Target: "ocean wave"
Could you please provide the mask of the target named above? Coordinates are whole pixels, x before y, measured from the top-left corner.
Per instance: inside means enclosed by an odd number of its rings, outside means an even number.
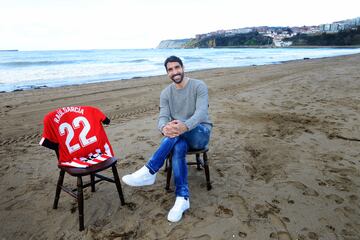
[[[137,60],[132,60],[127,62],[134,63],[147,62],[149,62],[149,60],[147,59],[135,59]]]
[[[186,62],[186,60],[190,61],[194,61],[203,60],[210,61],[212,60],[207,58],[201,57],[188,56],[184,56],[183,58]]]
[[[134,59],[132,60],[117,60],[109,61],[109,63],[136,63],[151,62],[147,59]]]
[[[241,60],[254,59],[258,59],[258,57],[248,56],[244,56],[246,57],[233,57],[234,60]]]
[[[67,61],[22,61],[6,62],[0,63],[0,66],[9,67],[23,67],[40,66],[55,65],[74,64],[80,62],[78,61],[69,60]],[[85,61],[81,61],[82,63]]]

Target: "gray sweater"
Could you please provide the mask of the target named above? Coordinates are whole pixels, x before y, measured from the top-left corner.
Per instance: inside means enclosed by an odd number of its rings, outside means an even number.
[[[207,125],[211,128],[212,124],[210,119],[208,115],[208,89],[206,85],[203,81],[194,79],[190,79],[186,85],[183,89],[176,89],[175,84],[171,84],[164,89],[161,93],[160,98],[160,112],[158,122],[158,128],[161,132],[164,126],[169,122],[173,120],[180,120],[185,123],[185,124],[190,131],[198,125],[198,124],[203,123]]]

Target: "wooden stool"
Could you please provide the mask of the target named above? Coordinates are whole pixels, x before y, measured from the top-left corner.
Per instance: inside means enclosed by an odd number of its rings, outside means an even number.
[[[117,189],[118,194],[122,205],[126,204],[125,203],[122,190],[121,185],[116,167],[117,159],[112,157],[107,160],[103,162],[84,169],[80,168],[64,167],[60,166],[60,174],[58,180],[55,197],[53,205],[53,209],[57,209],[61,191],[62,190],[69,194],[71,196],[77,199],[78,204],[79,220],[79,229],[80,231],[84,230],[84,206],[83,189],[87,187],[91,186],[91,191],[95,193],[95,184],[99,182],[104,180],[115,184]],[[63,185],[64,178],[65,172],[72,176],[77,177],[77,188],[74,189],[70,189],[64,186]],[[112,168],[113,175],[114,179],[112,179],[97,173],[104,170],[110,168]],[[88,175],[90,176],[90,182],[86,184],[83,184],[82,177]],[[96,176],[99,179],[95,179]]]
[[[206,148],[205,149],[197,150],[191,150],[193,149],[188,150],[187,155],[196,155],[196,162],[187,162],[187,165],[197,165],[197,170],[202,170],[201,166],[202,167],[203,167],[205,171],[206,182],[207,186],[207,190],[211,190],[212,187],[210,181],[210,174],[208,164],[207,152],[210,149]],[[170,184],[172,172],[172,154],[171,152],[166,160],[165,170],[167,173],[166,187],[165,188],[169,193],[170,191]],[[200,155],[201,153],[203,157],[201,160]]]

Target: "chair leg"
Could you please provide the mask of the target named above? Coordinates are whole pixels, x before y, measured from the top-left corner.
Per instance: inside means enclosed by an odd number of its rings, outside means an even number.
[[[65,172],[64,170],[60,170],[60,172],[57,184],[55,197],[53,205],[53,209],[57,209],[58,205],[59,197],[60,199],[61,188],[63,184]]]
[[[170,153],[167,160],[165,161],[168,161],[167,170],[166,169],[167,173],[166,185],[165,189],[168,191],[170,191],[170,184],[172,172],[172,154]]]
[[[196,158],[197,170],[202,170],[201,167],[200,158],[200,154],[196,154]]]
[[[77,197],[78,203],[79,221],[79,230],[82,231],[84,230],[84,204],[83,199],[83,185],[82,178],[83,177],[79,176],[77,178]]]
[[[91,188],[91,192],[95,192],[96,191],[95,188],[95,174],[90,174]]]
[[[207,153],[205,152],[203,153],[204,167],[205,173],[207,185],[207,190],[211,190],[212,187],[210,181],[210,173],[208,163]]]
[[[125,202],[123,194],[121,185],[117,170],[115,163],[114,165],[113,163],[112,168],[114,179],[116,186],[119,196],[121,203],[121,205],[125,205]]]
[[[165,161],[165,165],[164,172],[167,172],[168,168],[168,157]]]

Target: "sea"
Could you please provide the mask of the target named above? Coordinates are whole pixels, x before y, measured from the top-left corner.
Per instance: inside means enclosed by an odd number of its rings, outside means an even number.
[[[135,79],[139,77],[161,75],[165,74],[163,63],[166,58],[171,55],[179,56],[184,62],[185,71],[201,70],[226,67],[233,67],[272,64],[279,64],[283,62],[293,60],[319,58],[360,53],[360,48],[218,48],[212,49],[124,49],[102,50],[68,50],[46,51],[0,51],[0,92],[6,92],[71,85],[127,79]]]

